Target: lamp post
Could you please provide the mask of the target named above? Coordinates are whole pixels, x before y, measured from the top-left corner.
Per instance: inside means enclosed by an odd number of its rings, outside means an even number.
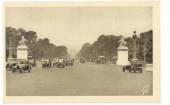
[[[12,38],[10,36],[9,38],[9,48],[8,46],[9,53],[8,60],[12,60],[13,58],[12,53],[13,53],[12,49],[13,50],[12,44],[13,46],[12,42]]]
[[[146,41],[144,41],[143,50],[144,54],[143,52],[144,56],[143,54],[144,60],[144,64],[146,64]]]
[[[14,48],[15,44],[14,42],[15,38],[14,31],[12,30],[8,31],[10,32],[9,37],[9,46],[8,47],[9,55],[7,59],[7,61],[11,61],[14,60],[13,55],[13,51],[15,50],[15,46]]]
[[[135,29],[133,32],[134,33],[132,39],[133,37],[133,59],[137,59],[136,55],[137,51],[136,46],[137,48],[136,40],[137,42],[137,37]]]

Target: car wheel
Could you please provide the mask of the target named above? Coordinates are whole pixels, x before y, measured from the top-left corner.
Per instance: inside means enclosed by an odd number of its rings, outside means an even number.
[[[144,71],[141,69],[140,72],[141,73]]]

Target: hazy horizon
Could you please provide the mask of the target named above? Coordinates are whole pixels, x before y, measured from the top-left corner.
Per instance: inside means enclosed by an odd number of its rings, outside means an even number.
[[[131,7],[14,7],[6,8],[6,26],[10,26],[19,29],[17,28],[22,28],[26,30],[27,31],[35,31],[37,34],[38,38],[49,38],[51,43],[55,44],[56,46],[60,45],[64,45],[68,47],[68,49],[74,50],[78,51],[84,43],[88,42],[92,44],[101,34],[108,35],[122,35],[126,37],[132,36],[133,32],[133,30],[136,30],[138,35],[141,32],[147,31],[152,29],[152,7],[135,7],[129,6]]]

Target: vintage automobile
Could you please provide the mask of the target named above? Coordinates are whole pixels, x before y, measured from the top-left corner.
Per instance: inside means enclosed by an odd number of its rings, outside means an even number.
[[[17,69],[17,63],[19,63],[15,60],[16,61],[8,61],[6,65],[6,70],[11,71],[14,69]]]
[[[74,59],[72,58],[71,60],[70,58],[69,65],[73,66],[74,64]]]
[[[52,63],[53,67],[58,67],[59,59],[58,58],[54,58],[53,62]]]
[[[6,66],[6,70],[9,70],[10,72],[10,68],[11,64],[16,63],[13,61],[7,61]]]
[[[98,56],[97,60],[96,61],[97,64],[105,64],[106,62],[106,60],[104,56]]]
[[[59,62],[57,66],[59,68],[65,68],[66,64],[66,63],[63,58],[59,58],[58,62],[59,60]]]
[[[86,59],[84,58],[80,58],[80,62],[82,63],[86,63]]]
[[[74,59],[72,58],[68,58],[67,61],[67,65],[69,66],[73,66],[74,64]]]
[[[17,70],[18,71],[22,73],[26,71],[31,72],[32,67],[31,66],[28,60],[18,60],[16,66],[13,67],[16,67],[12,69],[12,71],[14,74]]]
[[[68,58],[61,58],[63,59],[63,63],[65,66],[69,66],[68,63]],[[60,58],[60,60],[61,60],[61,59]]]
[[[42,63],[41,61],[42,65],[42,68],[50,68],[51,66],[51,60],[49,59],[42,59]]]
[[[138,72],[142,73],[143,71],[143,64],[139,63],[140,62],[136,59],[135,59],[133,60],[132,60],[130,65],[127,65],[123,66],[123,72],[127,71],[126,70],[130,72],[134,71],[132,72]]]

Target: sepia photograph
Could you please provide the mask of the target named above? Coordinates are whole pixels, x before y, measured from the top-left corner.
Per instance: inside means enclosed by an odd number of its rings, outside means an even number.
[[[63,96],[111,96],[122,97],[126,96],[131,97],[156,97],[159,99],[159,42],[159,25],[159,21],[157,13],[159,2],[138,3],[128,2],[127,4],[123,3],[83,3],[55,3],[50,5],[50,3],[19,3],[6,3],[4,7],[4,22],[5,62],[4,70],[5,80],[5,97],[32,96],[48,96],[52,97]]]

